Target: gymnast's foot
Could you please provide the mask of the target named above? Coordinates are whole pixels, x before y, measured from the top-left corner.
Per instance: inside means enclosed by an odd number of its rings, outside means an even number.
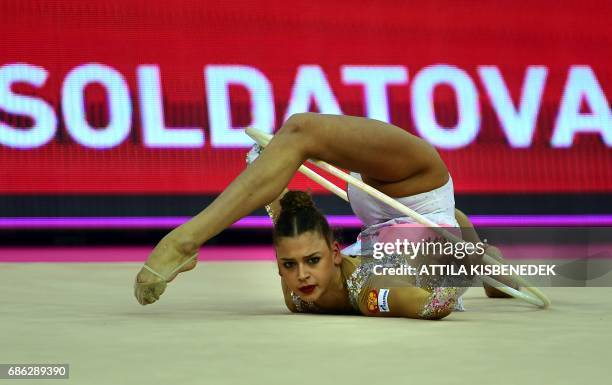
[[[173,280],[179,273],[194,269],[197,263],[197,254],[199,247],[193,242],[189,241],[181,235],[179,229],[175,229],[163,238],[156,246],[149,256],[144,266],[137,275],[134,286],[134,293],[139,303],[143,305],[150,304],[158,300],[161,295],[165,290],[167,283]]]

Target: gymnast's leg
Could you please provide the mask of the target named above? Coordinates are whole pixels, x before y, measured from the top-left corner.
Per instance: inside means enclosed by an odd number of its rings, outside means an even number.
[[[172,270],[196,253],[201,245],[236,221],[279,196],[301,164],[308,158],[316,158],[346,169],[360,172],[368,183],[391,196],[405,196],[427,191],[443,185],[449,176],[446,167],[433,147],[421,139],[397,127],[380,121],[355,117],[306,113],[293,115],[282,127],[256,161],[248,167],[207,207],[189,221],[173,230],[161,240],[150,255],[146,264],[170,282],[178,273],[195,268],[196,260],[191,261],[176,272]],[[151,303],[158,299],[164,289],[154,284],[160,280],[151,272],[143,268],[136,278],[136,296],[141,304]],[[154,285],[149,288],[141,283]]]

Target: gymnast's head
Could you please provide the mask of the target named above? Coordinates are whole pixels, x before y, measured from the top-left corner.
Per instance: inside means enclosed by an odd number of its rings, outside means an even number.
[[[314,302],[328,289],[333,279],[338,274],[342,261],[339,244],[334,238],[333,233],[326,219],[320,211],[315,207],[310,195],[302,191],[291,191],[286,193],[280,202],[281,206],[281,211],[275,225],[273,237],[276,253],[279,273],[283,278],[289,289],[306,301]]]

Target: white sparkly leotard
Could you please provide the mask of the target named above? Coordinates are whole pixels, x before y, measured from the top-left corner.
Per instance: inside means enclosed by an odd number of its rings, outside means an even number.
[[[400,198],[394,198],[399,202],[436,223],[449,225],[458,226],[455,217],[455,210],[454,191],[452,179],[449,174],[449,179],[443,186],[427,192]],[[398,221],[402,223],[416,223],[412,218],[408,217],[361,190],[348,185],[347,193],[352,210],[361,220],[367,229],[378,226],[386,226],[391,225],[390,221]],[[352,176],[361,180],[360,174],[356,173],[351,173]]]
[[[350,256],[348,262],[356,267],[346,279],[350,302],[355,310],[359,312],[359,300],[364,298],[364,294],[368,289],[373,278],[373,267],[375,262],[371,256],[372,251],[367,249],[366,242],[361,242],[367,239],[371,240],[377,236],[383,228],[398,225],[416,223],[412,218],[408,217],[359,189],[354,188],[349,185],[347,192],[352,209],[364,224],[364,228],[358,237],[357,242],[343,249],[342,253]],[[449,174],[449,180],[442,186],[431,191],[395,199],[437,224],[458,228],[459,226],[455,218],[454,192],[452,179]],[[466,289],[453,287],[433,287],[431,300],[432,304],[454,303],[454,310],[464,311],[461,294]],[[317,307],[300,299],[297,295],[291,292],[293,302],[299,312],[318,312]],[[375,263],[390,267],[399,266],[405,262],[404,256],[395,255],[386,257],[383,261],[379,260]],[[426,313],[436,311],[433,304],[431,309],[425,309]],[[351,172],[351,175],[361,180],[360,174]]]
[[[343,254],[371,254],[363,240],[375,238],[382,228],[396,225],[416,223],[414,219],[408,217],[361,190],[348,185],[347,192],[352,209],[364,224],[364,230],[359,234],[357,242],[343,250]],[[449,174],[449,180],[442,186],[431,191],[395,199],[399,202],[437,224],[442,226],[459,227],[455,217],[455,208],[454,191],[452,178]],[[349,278],[349,288],[349,292],[352,297],[358,297],[373,273],[373,262],[370,258],[369,264],[365,259]],[[393,256],[384,261],[386,266],[396,266],[403,263],[401,256]],[[462,298],[458,296],[455,306],[455,310],[464,311]],[[362,180],[360,174],[351,172],[352,177]]]

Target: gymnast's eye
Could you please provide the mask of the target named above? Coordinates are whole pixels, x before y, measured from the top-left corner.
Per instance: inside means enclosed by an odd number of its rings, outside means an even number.
[[[308,261],[309,264],[313,265],[319,262],[320,261],[320,257],[311,257],[313,258],[309,258]]]
[[[287,261],[283,263],[283,266],[288,269],[289,269],[295,266],[295,262],[289,261]]]

